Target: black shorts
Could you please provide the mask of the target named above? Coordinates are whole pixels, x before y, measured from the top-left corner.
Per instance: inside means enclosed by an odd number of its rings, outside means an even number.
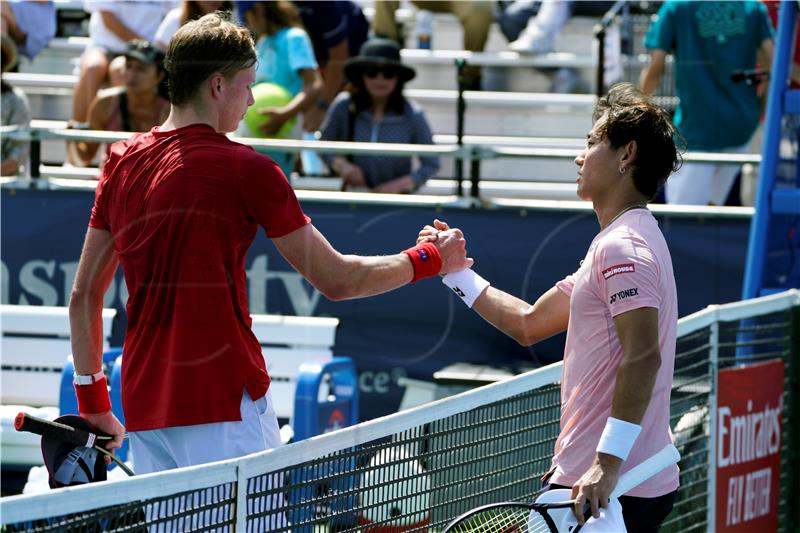
[[[623,517],[628,533],[658,533],[661,524],[672,510],[677,494],[677,490],[664,495],[652,498],[648,498],[628,496],[621,496],[619,500],[623,511]],[[570,487],[554,484],[548,484],[542,491],[557,489],[572,489]]]

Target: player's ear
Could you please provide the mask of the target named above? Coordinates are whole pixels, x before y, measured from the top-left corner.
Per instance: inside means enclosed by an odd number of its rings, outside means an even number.
[[[223,83],[225,79],[223,75],[219,73],[216,73],[209,77],[209,84],[210,94],[216,99],[221,98],[221,94],[223,89]]]
[[[636,161],[638,152],[638,146],[637,141],[631,140],[622,147],[621,153],[620,166],[622,167],[629,166],[633,165]]]

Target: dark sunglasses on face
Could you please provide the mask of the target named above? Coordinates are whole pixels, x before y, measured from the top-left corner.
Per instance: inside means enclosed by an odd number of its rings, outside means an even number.
[[[367,66],[364,70],[365,76],[369,78],[374,78],[378,76],[378,74],[382,74],[385,79],[393,79],[397,77],[397,71],[390,67],[371,66]]]

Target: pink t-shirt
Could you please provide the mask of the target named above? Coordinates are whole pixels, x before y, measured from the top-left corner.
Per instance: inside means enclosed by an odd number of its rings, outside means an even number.
[[[638,308],[651,307],[659,310],[659,345],[662,359],[651,400],[642,422],[642,430],[622,468],[623,473],[659,451],[672,440],[669,424],[669,405],[673,374],[677,325],[677,296],[669,249],[653,215],[647,209],[634,209],[626,212],[596,236],[578,270],[557,284],[558,288],[570,297],[570,314],[565,348],[561,392],[561,431],[555,446],[551,482],[571,487],[590,467],[596,455],[595,451],[607,419],[610,415],[617,370],[622,357],[622,351],[613,319],[616,315]],[[626,494],[639,497],[658,497],[678,488],[678,467],[672,466],[646,481]]]

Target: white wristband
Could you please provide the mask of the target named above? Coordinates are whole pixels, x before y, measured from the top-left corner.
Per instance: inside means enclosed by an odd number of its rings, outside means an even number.
[[[467,306],[471,308],[476,300],[490,284],[489,282],[480,276],[471,269],[467,268],[458,272],[450,273],[444,276],[442,282],[464,301]]]
[[[636,439],[641,431],[642,426],[611,417],[608,417],[607,421],[596,450],[598,452],[613,455],[620,458],[624,461],[628,456]]]
[[[73,382],[77,385],[91,385],[106,376],[105,375],[102,369],[95,374],[89,375],[82,375],[75,373],[73,375]]]

